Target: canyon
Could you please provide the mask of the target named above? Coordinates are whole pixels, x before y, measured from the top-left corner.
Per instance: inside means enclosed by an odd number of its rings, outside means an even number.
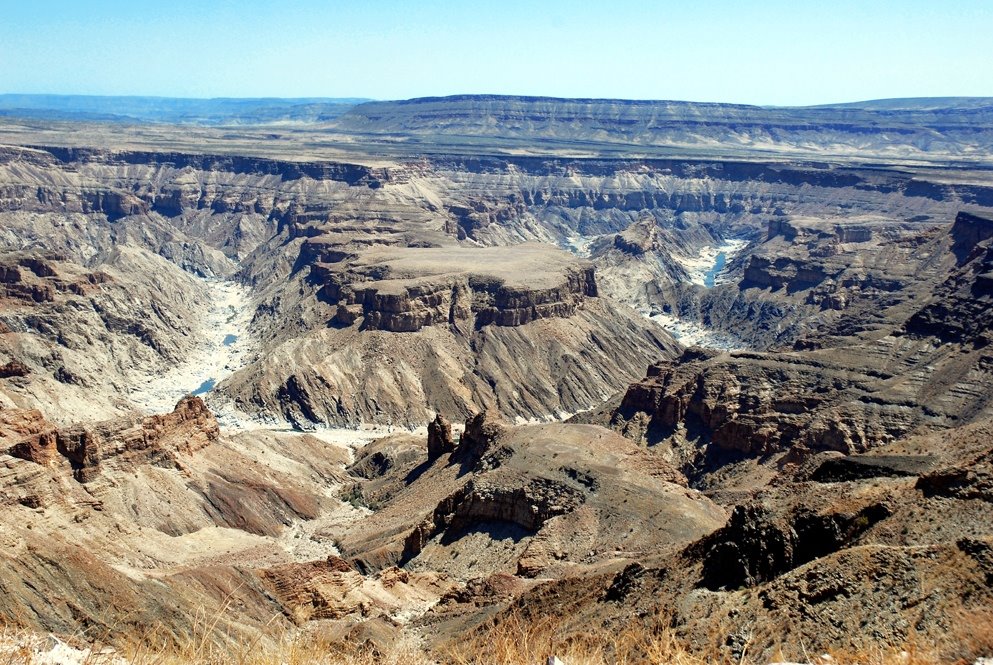
[[[410,638],[437,657],[464,635],[482,636],[509,617],[555,617],[564,635],[666,619],[681,641],[725,659],[806,657],[803,650],[894,647],[917,638],[948,659],[984,658],[993,648],[952,630],[993,602],[989,463],[993,422],[993,103],[981,100],[909,100],[797,109],[658,102],[462,96],[390,102],[304,100],[224,106],[121,101],[122,118],[99,118],[100,99],[72,108],[50,100],[0,99],[0,245],[0,501],[9,511],[0,534],[0,621],[32,631],[92,637],[154,630],[161,647],[193,639],[198,608],[220,607],[210,639],[218,644],[317,632],[336,642],[384,648]]]

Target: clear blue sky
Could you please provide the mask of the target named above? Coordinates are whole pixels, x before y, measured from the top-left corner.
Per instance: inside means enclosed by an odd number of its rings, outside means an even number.
[[[502,1],[286,0],[199,1],[177,0],[0,0],[0,92],[211,97],[222,96],[306,96],[396,98],[463,93],[486,93],[686,100],[795,105],[907,96],[993,96],[993,0],[793,0],[691,0],[650,2],[563,0]]]

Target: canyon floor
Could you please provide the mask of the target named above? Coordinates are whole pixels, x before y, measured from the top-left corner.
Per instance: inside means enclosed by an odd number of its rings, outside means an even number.
[[[460,97],[335,107],[333,117],[190,125],[8,114],[0,118],[0,506],[0,661],[231,662],[532,662],[557,654],[568,663],[633,662],[977,662],[993,651],[993,104],[817,110],[530,98]]]

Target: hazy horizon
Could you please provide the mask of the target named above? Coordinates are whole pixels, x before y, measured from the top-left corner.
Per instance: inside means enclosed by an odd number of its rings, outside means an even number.
[[[390,100],[469,94],[708,102],[778,106],[803,106],[898,98],[993,96],[993,52],[978,47],[993,30],[993,7],[980,0],[954,0],[940,5],[916,0],[898,3],[843,0],[802,4],[773,0],[758,4],[713,0],[695,3],[619,1],[606,9],[600,3],[550,0],[539,9],[519,0],[465,4],[434,0],[414,4],[388,0],[370,5],[304,0],[276,5],[259,0],[200,2],[179,0],[168,5],[101,0],[84,3],[41,0],[9,7],[0,30],[0,92],[25,95],[148,96],[195,99],[244,98],[359,98]]]
[[[26,93],[14,91],[0,91],[0,98],[20,97],[33,98],[128,99],[167,100],[201,102],[242,101],[269,101],[280,102],[361,104],[369,102],[398,102],[420,99],[439,99],[465,97],[494,97],[575,100],[678,103],[701,104],[719,104],[778,108],[801,108],[823,106],[841,106],[905,100],[993,100],[993,94],[986,96],[957,95],[951,96],[927,96],[888,98],[832,100],[803,105],[750,104],[725,101],[704,101],[692,99],[660,99],[605,97],[565,97],[549,95],[520,95],[497,93],[453,93],[449,95],[421,95],[405,98],[367,98],[351,96],[334,97],[322,96],[283,97],[277,96],[241,96],[195,97],[160,95],[45,93]]]

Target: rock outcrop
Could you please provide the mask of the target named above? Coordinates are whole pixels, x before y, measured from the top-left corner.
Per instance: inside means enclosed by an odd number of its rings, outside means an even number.
[[[978,244],[993,238],[993,220],[965,212],[959,212],[952,227],[950,234],[953,241],[952,250],[960,266],[970,259]]]
[[[685,478],[655,455],[602,428],[579,425],[510,426],[493,413],[480,413],[468,419],[455,452],[426,465],[389,470],[403,485],[381,502],[363,526],[342,539],[343,555],[363,570],[375,570],[398,564],[409,570],[445,572],[463,580],[479,574],[466,559],[475,560],[487,570],[529,578],[559,573],[627,552],[645,552],[711,532],[724,518],[724,513],[703,496],[684,488]],[[360,487],[378,488],[380,481],[359,480]],[[657,516],[648,522],[636,518],[639,513]]]
[[[217,440],[220,426],[199,397],[189,397],[181,400],[171,414],[151,416],[135,423],[114,421],[58,428],[44,420],[39,411],[13,412],[2,411],[5,430],[1,439],[9,455],[47,466],[61,459],[70,465],[77,480],[84,483],[94,480],[100,473],[101,466],[113,458],[115,465],[124,466],[141,463],[174,464],[176,454],[189,455]]]
[[[629,388],[612,419],[612,426],[629,435],[656,443],[674,435],[699,437],[729,455],[763,456],[798,446],[811,450],[834,450],[847,453],[862,451],[878,442],[890,440],[908,432],[923,422],[924,414],[892,414],[880,398],[870,399],[880,378],[869,372],[859,374],[847,366],[837,366],[787,354],[699,354],[691,350],[678,360],[651,368],[645,379]]]
[[[340,558],[332,556],[325,560],[282,566],[263,570],[259,574],[265,584],[279,601],[289,619],[299,626],[309,620],[368,619],[382,617],[391,621],[393,615],[415,606],[431,604],[444,594],[451,593],[455,584],[451,581],[429,573],[411,573],[399,568],[389,568],[372,577],[366,577]]]
[[[525,607],[542,615],[551,611],[571,630],[581,631],[594,620],[620,626],[661,606],[672,612],[669,618],[680,638],[728,655],[787,650],[776,657],[799,661],[805,648],[842,644],[860,651],[887,644],[903,644],[924,634],[935,653],[965,654],[974,659],[989,643],[975,639],[977,626],[986,626],[986,620],[958,622],[978,614],[989,601],[993,567],[988,526],[984,522],[993,512],[987,493],[991,420],[969,426],[895,441],[858,458],[861,468],[898,469],[900,474],[860,475],[797,481],[785,473],[735,506],[724,526],[676,552],[605,570],[601,575],[559,580],[531,589],[513,603],[499,619]]]
[[[339,312],[354,312],[364,330],[382,330],[392,332],[415,332],[427,326],[451,326],[467,332],[488,325],[519,326],[548,317],[570,318],[582,306],[584,299],[598,296],[593,269],[589,264],[569,261],[549,248],[527,245],[511,249],[447,250],[443,248],[378,251],[373,270],[374,280],[367,275],[368,255],[353,272],[339,262],[314,264],[310,272],[310,280],[317,288],[320,299],[336,304],[336,320],[343,324],[348,319]],[[326,252],[317,258],[328,259]]]
[[[644,380],[631,386],[611,418],[612,426],[638,439],[650,442],[692,440],[700,445],[686,447],[675,443],[686,465],[720,465],[741,456],[756,458],[794,449],[859,453],[921,430],[954,426],[990,416],[988,335],[991,294],[984,291],[984,275],[993,270],[989,238],[974,246],[966,263],[957,267],[949,249],[955,242],[951,231],[928,240],[935,268],[943,265],[946,277],[933,296],[911,289],[892,301],[888,317],[909,316],[903,321],[890,322],[889,334],[876,334],[869,339],[836,335],[833,347],[807,351],[799,344],[794,350],[774,353],[686,351],[681,358],[651,367]]]
[[[434,420],[429,423],[428,428],[427,448],[429,460],[434,460],[443,455],[450,453],[455,450],[455,445],[452,435],[451,423],[439,413]]]
[[[971,459],[968,458],[942,469],[938,469],[923,475],[917,480],[916,487],[929,496],[941,496],[966,500],[980,500],[993,503],[993,449]]]
[[[958,267],[946,280],[935,288],[931,301],[910,317],[903,327],[905,332],[916,337],[935,337],[945,343],[962,344],[983,348],[993,341],[990,331],[993,327],[993,239],[993,220],[960,214],[952,228],[953,250],[959,258]]]
[[[702,552],[702,574],[701,585],[713,590],[721,588],[735,589],[745,586],[755,586],[773,579],[803,564],[849,546],[863,532],[889,515],[889,509],[884,504],[875,504],[863,508],[856,513],[819,515],[811,512],[787,515],[759,506],[739,506],[735,508],[727,525],[704,539],[698,545]]]

